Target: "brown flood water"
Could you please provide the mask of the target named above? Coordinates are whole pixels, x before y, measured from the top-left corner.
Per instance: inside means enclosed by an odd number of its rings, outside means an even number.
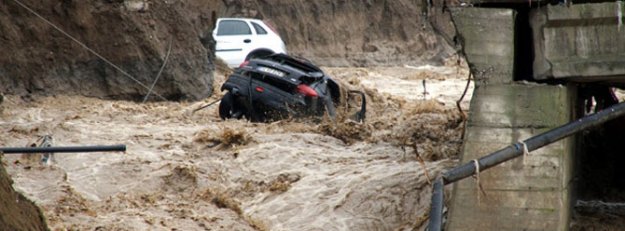
[[[38,156],[6,155],[4,161],[17,189],[41,206],[51,229],[104,230],[374,230],[422,229],[427,219],[431,189],[428,179],[455,165],[460,149],[461,118],[454,105],[466,85],[467,68],[447,67],[399,67],[395,68],[324,68],[327,72],[350,88],[366,90],[369,106],[367,121],[363,124],[347,120],[337,122],[293,120],[262,124],[239,121],[220,121],[216,105],[192,114],[192,110],[219,97],[215,96],[202,102],[192,103],[161,102],[144,104],[124,101],[113,101],[73,96],[52,96],[32,99],[9,95],[2,112],[0,146],[25,146],[35,141],[37,136],[50,134],[57,146],[127,144],[128,150],[124,153],[55,154],[52,165],[42,165]],[[471,95],[470,90],[462,104],[466,111]],[[423,79],[426,83],[427,94],[423,94]],[[420,163],[417,154],[425,161]]]

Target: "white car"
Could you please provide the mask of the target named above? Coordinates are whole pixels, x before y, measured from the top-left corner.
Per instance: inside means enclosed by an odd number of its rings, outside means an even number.
[[[216,27],[213,31],[213,37],[216,42],[215,53],[217,57],[225,61],[229,67],[239,67],[241,63],[252,58],[265,56],[276,53],[282,53],[286,54],[286,48],[284,43],[275,30],[261,20],[244,18],[221,18],[217,20]]]

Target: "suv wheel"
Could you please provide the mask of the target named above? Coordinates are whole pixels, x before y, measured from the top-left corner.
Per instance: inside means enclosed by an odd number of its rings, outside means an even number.
[[[245,113],[244,108],[237,104],[234,96],[231,92],[227,92],[222,98],[219,107],[219,115],[223,120],[232,118],[237,119],[238,119],[242,118]]]

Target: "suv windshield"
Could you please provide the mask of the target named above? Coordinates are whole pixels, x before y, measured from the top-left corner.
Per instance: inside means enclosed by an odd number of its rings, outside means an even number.
[[[237,20],[221,20],[218,27],[217,35],[250,35],[251,31],[247,23],[243,21]]]

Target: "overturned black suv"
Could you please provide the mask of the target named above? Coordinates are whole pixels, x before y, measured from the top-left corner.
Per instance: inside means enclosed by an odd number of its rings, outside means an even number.
[[[239,119],[244,117],[253,122],[266,122],[290,117],[323,116],[326,111],[330,118],[336,117],[336,106],[341,102],[341,91],[338,84],[319,68],[308,61],[283,54],[275,54],[268,56],[249,60],[240,65],[227,80],[220,89],[228,91],[223,97],[219,106],[219,114],[222,119]],[[366,105],[364,94],[359,91],[349,91],[348,94],[359,94],[361,98],[361,107],[356,116],[356,120],[364,120]]]

